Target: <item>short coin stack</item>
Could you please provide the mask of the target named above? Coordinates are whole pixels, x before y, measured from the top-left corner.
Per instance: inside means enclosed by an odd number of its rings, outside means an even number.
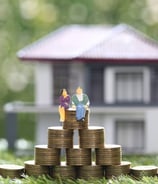
[[[76,168],[74,166],[68,165],[67,165],[65,161],[62,161],[60,165],[57,165],[51,168],[50,171],[50,176],[54,178],[60,177],[65,178],[73,179],[77,177],[76,172]]]
[[[131,175],[132,176],[137,179],[140,179],[144,176],[156,176],[157,174],[157,167],[152,165],[148,165],[144,166],[136,166],[131,168],[131,173],[130,171]]]
[[[67,149],[66,151],[66,155],[67,165],[71,165],[75,166],[76,164],[76,166],[85,165],[91,165],[92,160],[91,155],[91,149],[78,148],[80,147],[78,145],[74,145],[74,147],[72,148]]]
[[[11,178],[21,178],[24,173],[24,167],[22,166],[11,164],[3,164],[1,165],[0,166],[0,175],[5,178],[9,176]]]
[[[73,145],[73,130],[69,129],[64,129],[61,127],[48,127],[48,148],[71,148]]]
[[[79,137],[80,147],[83,148],[100,148],[104,147],[104,128],[102,127],[94,126],[90,126],[86,129],[80,129],[79,132]]]
[[[26,161],[24,162],[25,168],[25,174],[29,175],[27,176],[31,176],[38,177],[40,175],[44,175],[42,174],[47,175],[49,174],[49,167],[47,166],[35,164],[35,161],[33,160],[28,160],[30,161]]]
[[[105,166],[105,174],[106,178],[110,178],[114,176],[116,177],[122,175],[128,175],[130,171],[130,167],[131,163],[126,161],[122,161],[121,164],[117,165],[109,165]]]
[[[48,148],[47,145],[38,145],[36,146],[35,147],[35,163],[38,165],[46,165],[48,166],[51,165],[49,166],[54,165],[59,165],[60,163],[60,149],[56,148]]]
[[[121,146],[119,145],[114,145],[106,144],[108,145],[104,144],[106,145],[102,148],[97,148],[96,151],[96,164],[99,165],[119,165],[121,163],[122,157],[122,153]]]
[[[68,109],[70,110],[66,110],[65,117],[65,121],[63,127],[65,129],[79,129],[88,128],[89,113],[88,109],[86,112],[85,119],[83,123],[76,120],[76,111],[73,109]]]
[[[102,166],[100,165],[96,165],[95,162],[91,162],[93,163],[90,165],[85,165],[81,166],[78,170],[78,178],[85,179],[92,178],[92,177],[94,178],[99,178],[97,179],[105,177],[104,176],[104,170]]]

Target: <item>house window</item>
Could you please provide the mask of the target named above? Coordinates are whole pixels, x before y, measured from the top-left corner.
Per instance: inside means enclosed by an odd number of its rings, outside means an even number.
[[[91,105],[102,105],[104,103],[103,96],[104,96],[103,93],[104,88],[103,90],[104,79],[103,81],[104,77],[103,78],[104,74],[104,66],[98,64],[98,65],[93,66],[93,65],[91,66],[89,74],[89,82],[88,87],[89,89],[88,93],[91,103]]]
[[[115,94],[116,102],[143,102],[143,88],[144,90],[143,83],[143,72],[141,71],[139,72],[116,72],[115,75]]]
[[[54,104],[57,104],[55,105],[59,104],[59,102],[60,90],[64,88],[69,89],[69,66],[66,62],[66,64],[61,62],[62,63],[54,64],[53,66],[53,70],[54,86]]]
[[[150,101],[150,73],[148,68],[146,67],[135,67],[131,66],[133,67],[109,67],[105,69],[104,74],[104,99],[105,103],[109,104],[120,103],[149,103]]]
[[[138,152],[136,153],[143,151],[144,147],[145,134],[144,127],[144,121],[142,120],[117,120],[116,123],[116,134],[115,132],[116,139],[116,143],[121,145],[124,151],[129,152]]]

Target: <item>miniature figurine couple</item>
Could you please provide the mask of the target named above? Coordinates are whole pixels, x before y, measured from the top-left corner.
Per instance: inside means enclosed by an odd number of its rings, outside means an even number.
[[[83,91],[81,87],[78,87],[76,90],[76,94],[73,95],[71,99],[70,96],[68,94],[66,89],[62,89],[60,94],[59,103],[60,103],[59,108],[60,122],[64,122],[65,120],[65,109],[68,109],[70,107],[70,103],[72,103],[72,108],[76,109],[76,120],[82,122],[84,122],[85,118],[86,110],[86,108],[87,110],[90,104],[89,99],[87,95],[83,93]]]

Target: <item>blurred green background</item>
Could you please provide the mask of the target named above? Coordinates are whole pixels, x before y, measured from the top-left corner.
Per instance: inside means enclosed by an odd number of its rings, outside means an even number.
[[[16,52],[20,49],[45,35],[59,27],[66,24],[114,24],[125,23],[130,25],[150,36],[156,40],[158,40],[158,0],[140,0],[142,1],[134,0],[0,0],[0,106],[1,110],[0,117],[0,138],[5,138],[5,115],[3,109],[4,104],[13,101],[25,101],[30,102],[34,101],[34,90],[33,69],[32,65],[20,62],[19,61],[16,56]],[[19,115],[18,128],[18,137],[30,140],[34,140],[35,120],[33,115],[29,116],[27,114]]]

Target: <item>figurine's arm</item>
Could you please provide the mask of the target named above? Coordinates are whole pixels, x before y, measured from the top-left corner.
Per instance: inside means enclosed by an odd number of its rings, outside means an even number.
[[[76,101],[76,95],[73,95],[71,99],[72,108],[76,109],[77,102]]]
[[[85,94],[84,95],[84,99],[83,102],[84,100],[84,105],[86,109],[89,107],[90,103],[88,96]]]

